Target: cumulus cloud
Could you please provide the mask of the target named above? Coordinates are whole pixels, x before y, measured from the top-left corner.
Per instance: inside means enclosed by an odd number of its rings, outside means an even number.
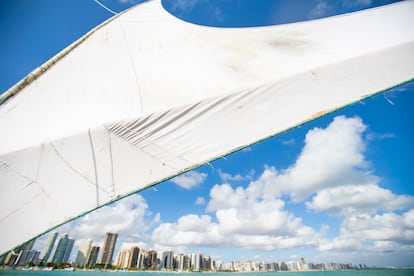
[[[351,118],[347,118],[343,116],[337,116],[325,129],[319,128],[314,128],[307,133],[305,140],[305,145],[295,163],[286,169],[280,171],[273,167],[267,167],[263,174],[256,182],[255,186],[264,186],[265,190],[265,196],[270,197],[279,196],[282,194],[289,194],[294,202],[299,202],[304,200],[309,196],[324,188],[356,184],[368,184],[377,181],[377,177],[373,176],[367,171],[369,164],[365,159],[364,154],[365,146],[362,135],[366,128],[361,119],[357,117]]]
[[[185,189],[190,189],[197,186],[202,184],[205,180],[207,178],[207,174],[203,173],[200,173],[196,171],[191,171],[186,173],[185,173],[174,178],[170,180],[172,182]]]
[[[372,250],[381,252],[397,250],[407,245],[411,246],[411,250],[414,249],[414,224],[412,223],[414,218],[414,208],[400,215],[392,212],[381,214],[355,214],[345,218],[341,225],[339,236],[330,240],[326,240],[320,244],[319,249],[323,251],[332,250],[359,250],[364,249],[366,252]]]
[[[308,246],[314,246],[323,251],[344,251],[360,250],[365,247],[388,250],[394,245],[413,239],[414,211],[409,211],[399,216],[392,211],[403,211],[414,207],[414,197],[406,195],[397,195],[379,185],[381,179],[373,174],[370,163],[365,159],[366,143],[363,136],[367,128],[359,117],[348,118],[344,116],[338,116],[325,128],[314,128],[306,134],[304,146],[296,161],[286,169],[277,169],[272,166],[265,166],[263,173],[256,179],[251,181],[247,187],[233,186],[227,182],[242,180],[241,176],[233,176],[218,170],[223,184],[215,184],[210,190],[209,199],[206,209],[212,216],[187,215],[172,223],[161,223],[152,236],[155,242],[164,246],[179,246],[199,245],[217,247],[228,247],[267,250]],[[292,204],[304,204],[309,211],[326,212],[331,215],[344,217],[338,238],[328,239],[323,237],[327,232],[326,224],[318,231],[304,224],[302,218],[284,209],[286,205],[283,196],[289,196]]]
[[[298,246],[315,245],[320,234],[303,224],[301,218],[297,217],[283,209],[285,205],[282,199],[263,199],[262,194],[250,186],[245,188],[239,186],[233,189],[230,184],[214,185],[210,191],[210,200],[206,209],[215,216],[205,215],[200,216],[192,214],[181,217],[174,223],[161,223],[152,236],[154,242],[159,246],[199,246],[254,249],[259,250],[271,250],[279,248],[290,248]]]
[[[320,212],[321,211],[326,211],[332,215],[342,215],[346,216],[358,213],[369,213],[369,214],[379,211],[377,210],[388,211],[400,210],[414,205],[414,197],[406,195],[395,195],[390,190],[384,189],[374,184],[370,184],[366,185],[350,185],[325,189],[317,192],[317,193],[310,202],[306,202],[307,208]]]
[[[88,238],[92,238],[94,242],[98,243],[102,241],[106,232],[112,232],[119,233],[120,240],[119,245],[123,242],[134,242],[143,240],[149,230],[155,225],[159,223],[160,218],[160,214],[152,214],[148,209],[148,205],[144,198],[141,195],[135,194],[117,202],[109,206],[106,206],[92,213],[88,214],[76,221],[75,225],[71,225],[73,231],[77,235],[76,239]]]
[[[232,175],[228,173],[224,173],[222,170],[218,169],[217,171],[221,180],[224,182],[233,181],[241,181],[247,179],[240,174]]]
[[[223,237],[219,234],[217,224],[212,222],[211,216],[205,215],[200,215],[190,214],[181,217],[174,223],[162,223],[153,231],[152,238],[153,242],[159,247],[163,247],[168,246],[172,247],[181,246],[220,246],[223,241]]]

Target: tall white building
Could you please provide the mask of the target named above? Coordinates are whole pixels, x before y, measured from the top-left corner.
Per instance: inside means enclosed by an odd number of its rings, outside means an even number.
[[[49,235],[49,238],[46,245],[40,255],[39,257],[40,261],[41,259],[42,265],[46,265],[49,260],[54,245],[58,234],[58,232],[54,232]]]
[[[80,244],[78,253],[77,254],[75,262],[75,266],[79,267],[83,267],[86,265],[86,261],[90,251],[92,243],[92,240],[90,239],[83,239]]]

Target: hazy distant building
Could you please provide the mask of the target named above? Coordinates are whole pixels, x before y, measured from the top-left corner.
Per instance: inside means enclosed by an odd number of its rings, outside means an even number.
[[[92,240],[90,239],[84,239],[86,240],[82,240],[80,244],[78,253],[77,254],[75,261],[75,266],[79,267],[83,267],[86,265],[86,261],[90,251],[92,243]]]
[[[42,265],[46,265],[49,259],[54,245],[58,234],[58,232],[54,232],[49,235],[48,243],[47,241],[47,243],[40,255],[39,258],[40,261]]]
[[[102,249],[101,259],[100,260],[100,264],[108,265],[112,264],[112,261],[117,239],[118,234],[116,233],[106,233]]]
[[[90,251],[87,257],[86,262],[86,267],[89,268],[94,267],[97,262],[98,257],[100,249],[100,247],[98,246],[92,246]]]

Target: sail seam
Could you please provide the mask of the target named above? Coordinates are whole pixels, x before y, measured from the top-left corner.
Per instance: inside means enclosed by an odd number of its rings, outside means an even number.
[[[97,206],[101,205],[100,204],[99,195],[99,187],[97,170],[96,161],[95,151],[94,148],[91,133],[91,129],[88,129],[88,133],[91,150],[93,162],[95,179],[96,192],[96,196]]]
[[[112,189],[112,194],[115,195],[115,188],[114,171],[113,160],[112,149],[111,134],[108,128],[107,130],[108,134],[109,148],[110,157],[111,167],[111,171]]]
[[[142,98],[140,85],[136,68],[129,45],[128,41],[123,25],[123,24],[120,19],[119,22],[121,28],[122,32],[122,33],[126,46],[127,50],[130,60],[131,64],[134,74],[135,82],[138,94],[138,97],[139,105],[141,113],[143,113],[143,103]]]

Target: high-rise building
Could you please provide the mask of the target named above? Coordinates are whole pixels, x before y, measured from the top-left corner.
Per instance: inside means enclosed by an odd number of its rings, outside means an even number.
[[[54,232],[49,235],[48,243],[47,241],[47,243],[40,255],[39,259],[42,265],[46,265],[49,259],[54,245],[58,234],[58,232]]]
[[[110,232],[106,233],[102,249],[101,259],[100,260],[100,264],[107,265],[111,265],[115,248],[117,238],[118,234],[116,233],[108,233]]]
[[[160,252],[159,257],[160,260],[159,269],[165,269],[167,270],[172,269],[173,261],[173,252],[171,251],[166,251],[164,252]]]
[[[34,244],[35,240],[34,240],[27,242],[20,246],[16,247],[6,255],[5,254],[4,264],[11,266],[24,266],[29,262],[28,257],[31,251]]]
[[[157,252],[153,250],[150,250],[145,252],[144,267],[146,269],[150,269],[148,268],[155,269],[157,266]]]
[[[56,264],[69,262],[68,261],[73,247],[74,241],[74,239],[69,237],[68,234],[64,234],[59,240],[54,254],[52,262]]]
[[[68,243],[66,248],[65,251],[63,258],[62,263],[68,263],[69,261],[70,256],[73,248],[74,243],[74,239],[70,237],[69,238]]]
[[[128,266],[129,261],[130,257],[130,251],[128,250],[120,250],[114,264],[116,267],[123,268],[127,268]]]
[[[141,249],[139,252],[138,257],[137,263],[136,267],[139,268],[144,269],[145,267],[145,261],[146,251]]]
[[[83,267],[86,265],[86,261],[90,251],[92,243],[92,240],[90,239],[84,239],[86,240],[82,240],[80,244],[78,253],[76,257],[75,264],[75,266],[79,267]]]
[[[94,267],[97,261],[100,249],[100,247],[95,245],[96,246],[92,246],[90,251],[87,257],[86,262],[86,267],[89,268]]]
[[[128,268],[136,268],[137,266],[139,253],[140,251],[139,247],[135,246],[132,246],[130,250],[129,259]]]

